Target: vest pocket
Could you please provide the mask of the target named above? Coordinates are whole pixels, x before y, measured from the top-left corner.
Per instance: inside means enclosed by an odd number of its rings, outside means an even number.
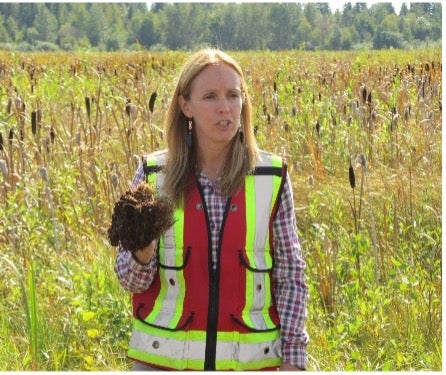
[[[249,271],[257,273],[264,273],[271,272],[274,267],[274,260],[269,253],[262,249],[254,249],[252,250],[246,250],[246,253],[250,255],[251,260],[247,259],[247,255],[244,254],[242,250],[238,250],[240,264]],[[255,264],[262,264],[262,266],[258,266]],[[270,263],[270,266],[267,264]]]
[[[242,319],[237,317],[233,314],[229,314],[233,322],[249,331],[250,332],[270,332],[281,329],[280,328],[280,324],[275,325],[270,327],[258,328],[251,326],[246,323],[242,321]]]
[[[136,317],[139,321],[148,326],[156,328],[173,332],[177,331],[181,331],[191,324],[194,318],[194,312],[191,312],[188,317],[183,321],[185,322],[180,323],[175,327],[174,328],[162,326],[154,323],[150,323],[145,320],[141,315],[140,313],[143,308],[144,308],[144,304],[140,304],[137,310],[136,311]]]
[[[189,261],[191,251],[191,247],[189,245],[186,249],[186,253],[180,264],[176,258],[174,259],[173,260],[174,256],[170,256],[175,253],[176,249],[174,248],[164,248],[163,251],[164,253],[163,260],[162,262],[159,258],[158,263],[159,267],[164,269],[173,270],[177,270],[179,271],[184,269],[187,265]]]

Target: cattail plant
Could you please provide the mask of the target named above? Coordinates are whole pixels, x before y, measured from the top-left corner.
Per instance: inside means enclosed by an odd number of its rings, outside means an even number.
[[[85,99],[85,103],[87,115],[87,116],[90,121],[91,111],[91,101],[90,97],[86,96]]]
[[[39,168],[40,175],[44,183],[45,194],[47,201],[47,203],[49,210],[54,231],[55,246],[57,250],[59,247],[56,230],[56,226],[55,209],[53,196],[51,191],[48,170],[44,167]]]
[[[7,196],[9,182],[8,173],[8,169],[6,161],[2,159],[0,159],[0,168],[3,178],[3,188],[4,196],[5,200]]]
[[[157,97],[157,93],[155,90],[151,95],[149,101],[149,126],[150,130],[151,146],[151,150],[152,152],[155,148],[154,139],[154,131],[153,133],[154,128],[152,122],[152,116],[153,114],[155,101]],[[146,143],[146,138],[144,135],[144,148]]]
[[[380,277],[379,269],[378,256],[378,249],[376,229],[376,223],[374,214],[374,210],[371,203],[370,198],[370,194],[369,187],[367,179],[367,163],[366,156],[362,153],[357,155],[356,161],[357,165],[361,167],[361,188],[360,199],[362,199],[364,181],[366,186],[367,192],[367,196],[369,197],[368,204],[371,218],[370,223],[371,221],[371,235],[372,243],[374,251],[375,269],[375,279],[378,281]]]
[[[9,158],[8,156],[9,167],[10,173],[13,174],[14,172],[14,165],[13,148],[14,132],[12,128],[10,128],[8,136],[8,148]]]
[[[323,233],[322,246],[322,250],[314,251],[313,254],[315,258],[315,265],[316,265],[319,282],[319,286],[318,290],[322,305],[328,317],[328,321],[331,326],[334,322],[335,304],[335,300],[337,292],[337,273],[338,245],[336,241],[331,241],[327,234],[328,233]]]
[[[359,232],[360,210],[357,214],[356,207],[356,196],[355,192],[356,184],[356,179],[354,169],[350,160],[350,163],[348,171],[350,186],[352,190],[353,196],[353,205],[349,202],[350,203],[354,219],[355,232],[355,236],[358,236]],[[359,249],[357,248],[355,252],[355,261],[359,279],[360,281],[360,258]],[[356,240],[355,242],[356,247],[358,247]]]

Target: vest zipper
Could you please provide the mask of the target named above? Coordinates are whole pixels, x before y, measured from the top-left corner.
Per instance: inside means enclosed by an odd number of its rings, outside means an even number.
[[[216,371],[216,351],[217,341],[218,323],[219,301],[220,265],[220,261],[221,245],[225,223],[230,206],[230,197],[227,201],[220,230],[219,239],[216,257],[216,263],[214,268],[212,253],[212,239],[209,216],[201,185],[196,181],[203,205],[208,233],[208,250],[209,290],[209,302],[207,319],[206,340],[204,370],[207,371]]]

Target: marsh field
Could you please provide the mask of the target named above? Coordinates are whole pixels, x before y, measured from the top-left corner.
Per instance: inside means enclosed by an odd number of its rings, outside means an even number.
[[[253,122],[259,147],[286,157],[293,186],[299,234],[307,264],[307,275],[310,292],[307,328],[310,334],[309,371],[442,370],[442,63],[440,50],[392,51],[368,52],[236,52],[232,54],[244,68],[253,105]],[[0,53],[0,370],[129,370],[126,352],[131,326],[131,297],[119,286],[113,270],[116,249],[110,246],[106,237],[114,202],[129,185],[142,154],[164,147],[162,124],[179,69],[189,54],[184,52],[84,53]]]

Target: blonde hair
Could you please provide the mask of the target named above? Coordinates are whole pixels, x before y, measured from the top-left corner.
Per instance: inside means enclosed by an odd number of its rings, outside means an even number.
[[[247,174],[253,171],[259,157],[257,145],[251,123],[252,109],[251,102],[248,94],[242,69],[234,59],[222,51],[214,49],[204,49],[193,54],[185,64],[178,80],[164,123],[164,129],[168,150],[165,168],[164,192],[170,196],[179,204],[182,196],[188,189],[191,173],[195,173],[195,167],[197,163],[195,147],[188,148],[186,144],[188,118],[183,113],[178,102],[178,98],[181,94],[187,101],[190,96],[192,83],[196,76],[208,65],[224,63],[234,69],[240,77],[242,95],[244,99],[241,111],[241,124],[244,135],[244,142],[241,142],[238,135],[232,139],[229,153],[224,166],[222,176],[219,182],[220,194],[229,197],[236,193],[240,189]]]

